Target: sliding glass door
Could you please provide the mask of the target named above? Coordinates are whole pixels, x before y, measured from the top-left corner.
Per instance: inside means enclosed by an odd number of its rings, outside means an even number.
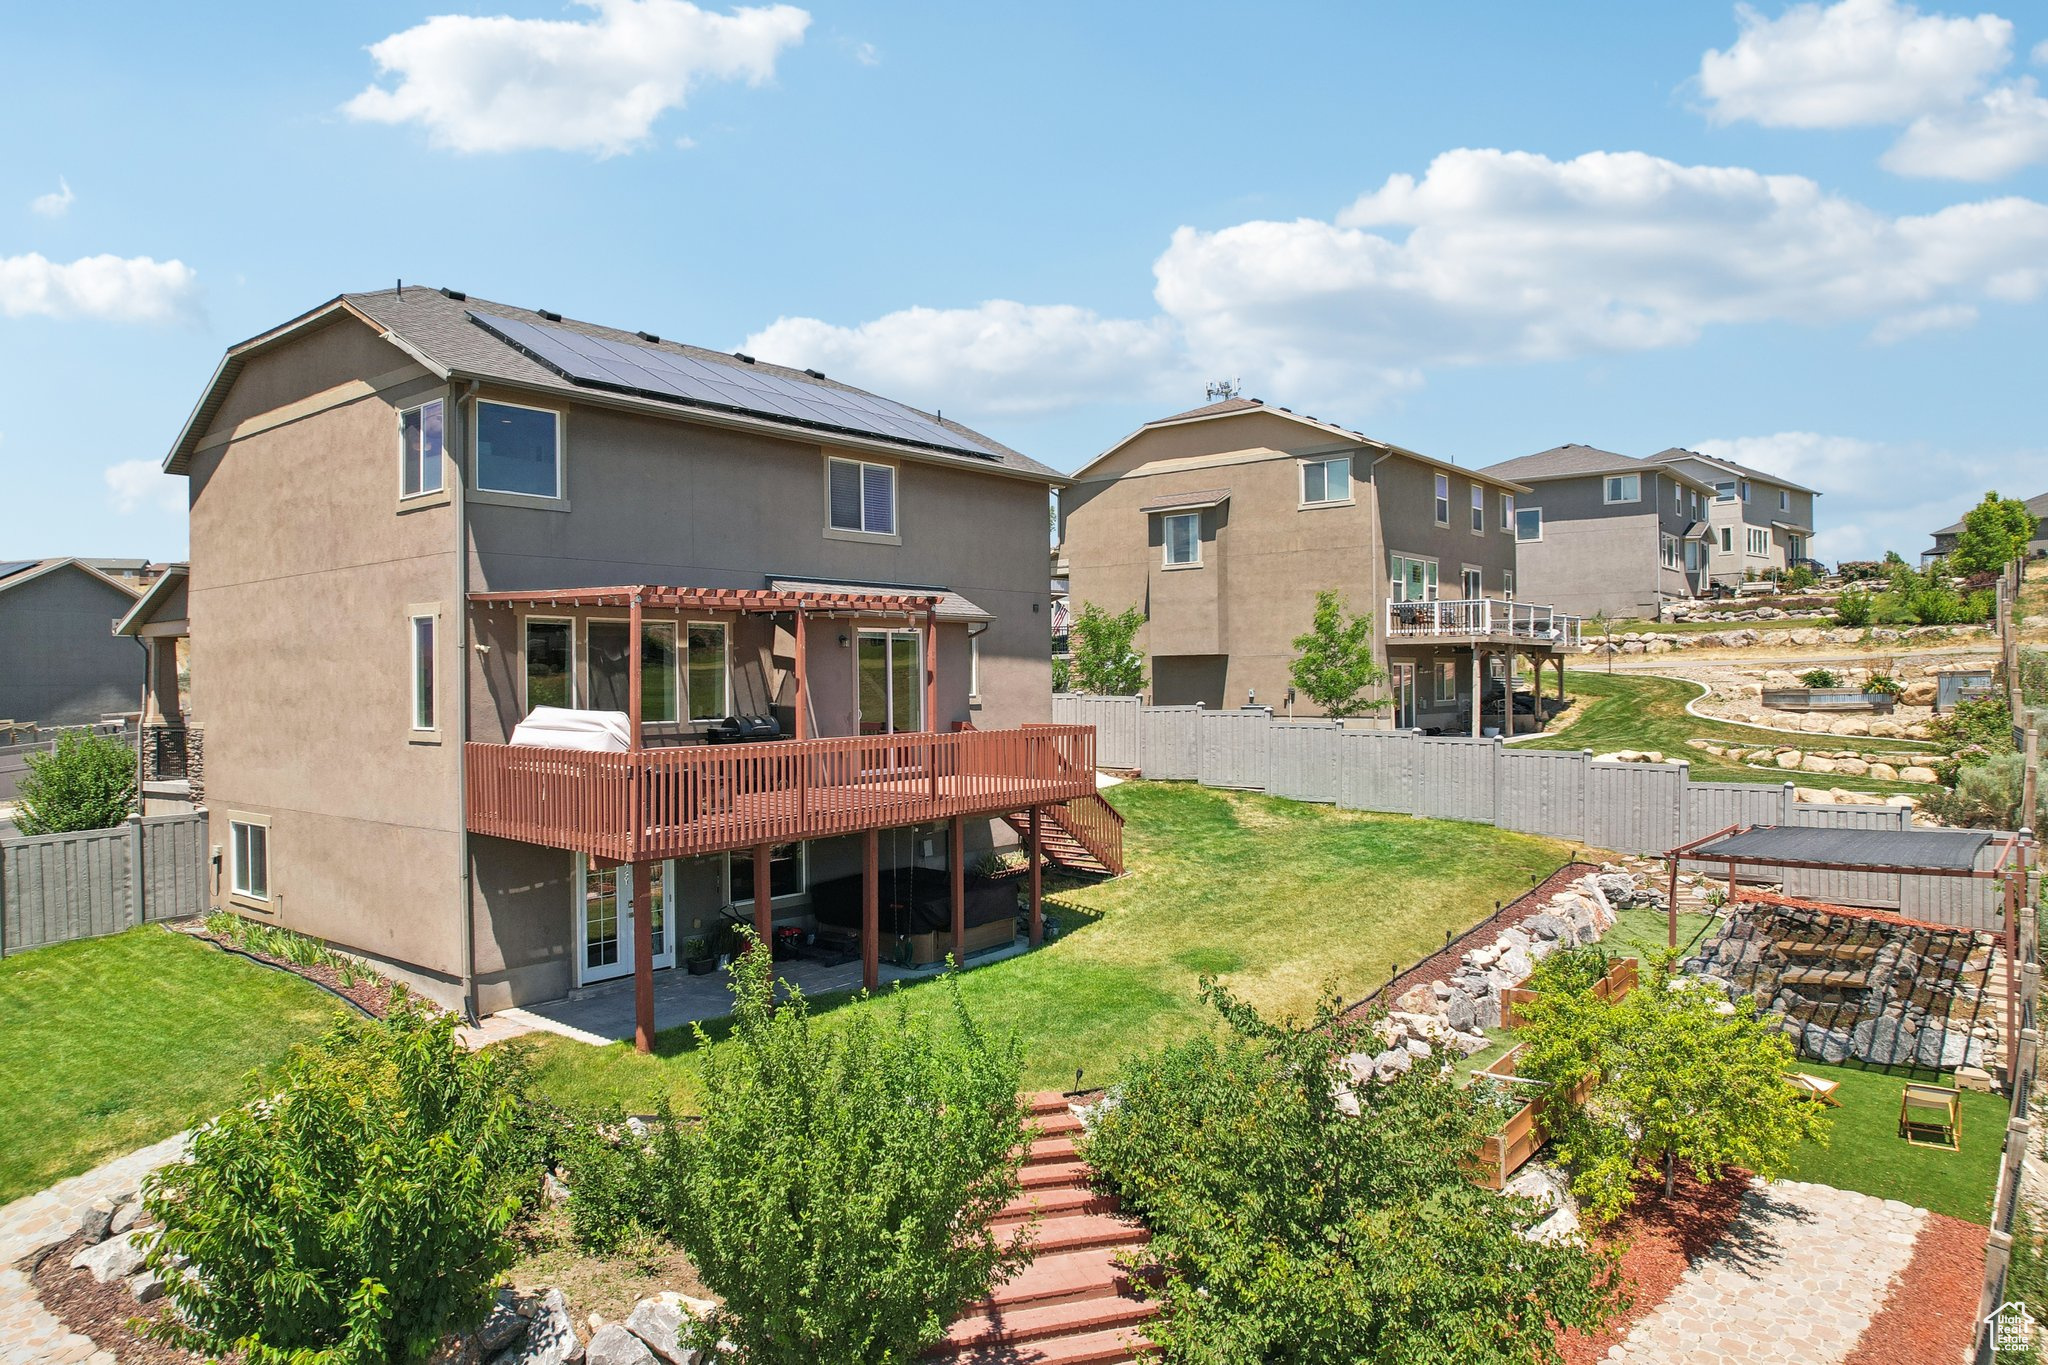
[[[916,630],[860,631],[857,660],[860,733],[864,735],[914,732],[923,729],[922,634]]]

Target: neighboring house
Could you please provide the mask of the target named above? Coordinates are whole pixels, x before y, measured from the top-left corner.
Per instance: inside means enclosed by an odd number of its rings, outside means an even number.
[[[1649,457],[1713,489],[1707,512],[1713,536],[1709,570],[1711,583],[1727,586],[1785,571],[1801,561],[1813,559],[1811,546],[1816,520],[1816,490],[1726,459],[1676,447]]]
[[[909,934],[932,882],[1014,835],[1004,816],[1059,826],[1065,801],[1094,802],[1092,728],[1034,726],[1050,718],[1045,506],[1054,471],[967,428],[803,371],[419,287],[339,297],[229,350],[164,463],[190,483],[191,712],[201,720],[218,903],[335,942],[444,1001],[492,1011],[674,964],[682,940],[718,927],[729,904],[763,930],[849,916],[873,983],[883,930]],[[581,750],[510,742],[540,705],[582,712],[557,719]],[[955,881],[951,942],[1011,939],[1015,896],[998,922],[963,926]],[[1092,810],[1091,838],[1113,859],[1113,818]],[[760,742],[713,743],[740,728]]]
[[[202,728],[190,714],[184,675],[184,652],[189,646],[188,595],[189,567],[183,563],[163,566],[146,590],[114,627],[114,634],[139,641],[146,655],[139,736],[142,815],[177,813],[204,805]]]
[[[1158,705],[1269,706],[1284,714],[1316,714],[1289,686],[1295,638],[1310,629],[1317,590],[1337,589],[1349,611],[1371,617],[1376,660],[1389,671],[1387,717],[1400,726],[1462,732],[1500,724],[1500,679],[1511,655],[1560,666],[1571,623],[1520,600],[1514,525],[1521,484],[1417,454],[1259,400],[1234,398],[1146,424],[1079,470],[1060,500],[1072,600],[1117,612],[1137,604],[1148,618],[1137,642],[1147,657],[1152,701]],[[1474,674],[1483,659],[1488,673],[1475,698]]]
[[[1517,505],[1516,548],[1523,592],[1576,615],[1658,619],[1664,603],[1696,596],[1706,590],[1709,529],[1705,509],[1713,490],[1674,468],[1584,445],[1572,444],[1491,465],[1483,473],[1527,485]]]
[[[2027,509],[2036,517],[2035,535],[2027,545],[2028,557],[2048,556],[2048,492],[2026,500]],[[1960,520],[1933,533],[1934,546],[1930,556],[1945,557],[1953,553],[1965,524]]]
[[[54,727],[88,724],[135,713],[142,692],[143,657],[133,644],[114,637],[109,625],[132,609],[140,590],[74,557],[0,563],[0,720]]]

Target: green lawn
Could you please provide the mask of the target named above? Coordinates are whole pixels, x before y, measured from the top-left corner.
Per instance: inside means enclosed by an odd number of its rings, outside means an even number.
[[[277,1064],[292,1044],[318,1036],[342,1008],[332,997],[296,977],[255,965],[153,925],[110,937],[47,947],[0,961],[0,1204],[180,1130],[238,1100],[248,1072]]]
[[[1352,1000],[1385,983],[1395,963],[1411,965],[1563,862],[1567,845],[1477,825],[1374,815],[1184,784],[1132,782],[1114,788],[1108,796],[1126,816],[1127,877],[1061,891],[1054,913],[1066,932],[1044,950],[971,971],[961,979],[968,1004],[982,1024],[1015,1032],[1024,1042],[1027,1086],[1070,1086],[1079,1067],[1091,1084],[1106,1081],[1122,1057],[1209,1026],[1210,1016],[1196,998],[1197,977],[1211,972],[1267,1012],[1305,1012],[1326,985]],[[687,1109],[695,1104],[695,1048],[686,1028],[662,1032],[656,1058],[641,1057],[623,1044],[601,1049],[545,1035],[532,1044],[543,1088],[562,1100],[643,1108],[658,1089]],[[821,1001],[826,1021],[889,1006],[886,998]],[[924,1012],[944,1005],[943,990],[922,982],[900,990],[910,1007]]]
[[[1680,679],[1599,671],[1567,671],[1567,693],[1583,702],[1580,718],[1540,736],[1517,743],[1516,748],[1609,752],[1622,749],[1655,750],[1688,760],[1695,780],[1779,783],[1788,780],[1862,791],[1924,795],[1931,789],[1923,785],[1881,781],[1838,774],[1800,774],[1745,766],[1686,746],[1691,738],[1757,747],[1780,741],[1796,745],[1805,742],[1800,737],[1774,736],[1765,731],[1698,718],[1685,711],[1685,705],[1700,694],[1696,685]],[[1927,744],[1845,736],[1809,737],[1820,746],[1872,752],[1927,752]]]
[[[1904,1074],[1799,1061],[1795,1069],[1839,1081],[1832,1134],[1827,1145],[1808,1144],[1799,1153],[1786,1177],[1893,1199],[1976,1223],[1988,1223],[2009,1106],[2003,1095],[1963,1091],[1961,1152],[1912,1146],[1896,1134]]]

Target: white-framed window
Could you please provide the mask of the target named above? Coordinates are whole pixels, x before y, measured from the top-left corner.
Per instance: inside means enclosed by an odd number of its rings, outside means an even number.
[[[1470,565],[1463,565],[1461,571],[1460,596],[1466,600],[1476,600],[1483,597],[1483,573],[1480,568]]]
[[[1341,456],[1325,459],[1302,461],[1301,466],[1301,501],[1303,505],[1347,502],[1351,500],[1350,479],[1350,456]]]
[[[433,614],[416,614],[409,618],[411,661],[411,729],[415,731],[432,731],[436,729],[435,653],[436,619]]]
[[[1457,698],[1457,666],[1454,661],[1438,660],[1433,663],[1433,699],[1437,702],[1455,702]]]
[[[444,406],[442,400],[434,400],[403,411],[399,414],[400,440],[401,497],[411,497],[440,492],[443,488]]]
[[[577,690],[575,680],[575,634],[573,621],[563,618],[527,617],[523,622],[524,694],[524,715],[541,706],[570,708],[576,706]]]
[[[230,820],[231,870],[230,886],[234,895],[267,902],[270,897],[267,856],[268,829],[266,824],[252,820]]]
[[[1604,501],[1608,504],[1633,503],[1641,501],[1640,475],[1636,474],[1608,475],[1604,482]]]
[[[729,713],[729,656],[727,627],[721,622],[691,622],[688,627],[686,655],[688,709],[688,719],[692,721],[710,721],[722,719]]]
[[[1449,493],[1450,481],[1448,475],[1440,473],[1434,476],[1434,520],[1437,525],[1447,527],[1450,523],[1450,510],[1451,506]]]
[[[1510,600],[1514,598],[1516,589],[1515,584],[1515,574],[1513,570],[1502,570],[1502,590],[1504,598]]]
[[[1688,539],[1684,545],[1684,560],[1687,571],[1695,571],[1700,567],[1701,553],[1701,544],[1698,540]]]
[[[1472,483],[1470,487],[1470,529],[1475,534],[1482,534],[1485,529],[1485,490],[1479,483]]]
[[[1200,512],[1166,514],[1162,519],[1162,536],[1164,548],[1164,564],[1170,567],[1200,564]]]
[[[1673,481],[1674,501],[1674,511],[1682,516],[1685,510],[1686,491],[1683,486]]]
[[[561,414],[555,410],[481,399],[476,404],[474,441],[475,487],[482,492],[550,499],[563,497]]]
[[[1720,548],[1723,553],[1732,553],[1732,528],[1722,527],[1719,532],[1720,538]]]
[[[1502,531],[1512,532],[1516,524],[1516,511],[1514,494],[1504,492],[1500,496],[1500,527]]]
[[[828,528],[839,532],[875,535],[893,535],[897,533],[895,466],[828,456]]]
[[[1739,494],[1741,502],[1748,503],[1751,499],[1751,483],[1747,480],[1739,480]]]
[[[1780,490],[1778,494],[1778,507],[1781,512],[1789,512],[1790,496],[1789,491],[1785,490]]]
[[[1720,502],[1733,502],[1736,497],[1737,483],[1733,480],[1722,480],[1715,483],[1715,501]]]
[[[1518,542],[1538,542],[1542,540],[1542,509],[1538,507],[1521,507],[1516,510],[1516,538]]]
[[[1678,568],[1680,564],[1680,542],[1677,536],[1667,533],[1662,533],[1660,541],[1662,562],[1665,568]]]
[[[629,619],[592,619],[585,625],[585,650],[591,706],[597,710],[630,711],[632,656]],[[678,720],[679,668],[677,653],[677,624],[672,621],[643,621],[638,663],[642,692],[642,718],[644,722],[673,722]]]
[[[1768,556],[1771,547],[1770,534],[1766,528],[1751,527],[1746,530],[1747,551],[1750,555],[1759,557]]]
[[[1394,554],[1391,558],[1391,584],[1393,597],[1396,602],[1439,600],[1439,564],[1434,558]]]
[[[788,900],[802,895],[808,889],[807,844],[798,842],[773,845],[771,849],[769,868],[770,903]],[[754,861],[750,849],[737,851],[728,855],[729,869],[727,882],[733,905],[753,906],[755,900],[754,881]]]

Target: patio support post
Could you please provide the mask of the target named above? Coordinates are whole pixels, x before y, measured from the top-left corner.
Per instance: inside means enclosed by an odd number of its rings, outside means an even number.
[[[1515,720],[1513,702],[1513,695],[1515,680],[1516,651],[1512,647],[1507,651],[1504,690],[1504,709],[1503,736],[1511,739],[1515,733]]]
[[[924,650],[926,731],[935,734],[939,732],[938,699],[938,653],[937,618],[935,609],[926,611]]]
[[[1030,810],[1028,863],[1029,871],[1029,921],[1028,942],[1031,948],[1038,948],[1043,942],[1042,883],[1042,808],[1034,805]]]
[[[1667,893],[1668,946],[1675,949],[1677,945],[1677,911],[1676,906],[1678,890],[1678,859],[1675,854],[1668,857],[1669,871]]]
[[[1472,651],[1471,738],[1480,738],[1482,729],[1482,710],[1481,706],[1483,661],[1482,653],[1475,644]]]
[[[652,958],[654,951],[651,927],[651,894],[652,864],[631,858],[633,891],[631,907],[634,960],[635,1046],[640,1053],[651,1053],[654,1047],[655,1017]],[[642,749],[643,684],[640,664],[643,627],[642,593],[634,591],[629,604],[629,749],[636,757],[629,770],[629,848],[637,855],[644,843],[645,778],[637,757]]]
[[[1564,657],[1561,652],[1555,660],[1557,675],[1557,697],[1561,704],[1566,701],[1566,666]]]
[[[799,606],[794,613],[794,738],[800,741],[808,739],[808,721],[806,612]]]
[[[753,850],[754,927],[763,947],[772,950],[773,936],[773,916],[770,865],[772,845],[759,843]]]
[[[964,970],[965,942],[965,888],[964,845],[965,816],[955,815],[950,822],[950,839],[948,859],[951,897],[951,948],[955,970]]]
[[[862,944],[863,988],[871,993],[879,988],[879,898],[878,831],[871,827],[863,832]]]

